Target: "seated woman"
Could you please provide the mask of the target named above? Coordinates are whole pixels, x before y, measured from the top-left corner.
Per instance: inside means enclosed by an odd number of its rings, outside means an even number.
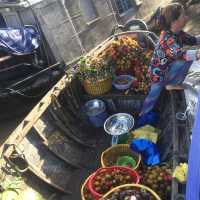
[[[183,89],[182,85],[181,85],[184,80],[193,61],[200,59],[200,50],[182,50],[183,45],[196,45],[200,44],[200,36],[194,37],[187,33],[182,30],[186,23],[188,18],[185,14],[184,9],[182,5],[178,3],[173,3],[175,4],[170,4],[160,10],[160,15],[159,19],[162,30],[159,40],[158,44],[156,45],[150,65],[149,70],[152,82],[150,90],[144,102],[143,107],[140,113],[140,117],[152,110],[163,88],[165,88],[169,90],[174,89]]]

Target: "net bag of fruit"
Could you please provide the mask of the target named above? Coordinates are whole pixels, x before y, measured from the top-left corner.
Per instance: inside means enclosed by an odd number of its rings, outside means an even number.
[[[108,200],[117,199],[121,200],[128,199],[147,200],[161,200],[161,199],[154,191],[147,187],[143,185],[137,184],[126,184],[114,188],[104,195],[101,199],[102,200]]]
[[[132,169],[128,167],[120,166],[113,166],[111,167],[99,168],[89,180],[88,182],[88,186],[89,190],[95,199],[99,199],[110,190],[113,188],[118,186],[121,185],[133,183],[139,183],[139,176],[137,172]]]

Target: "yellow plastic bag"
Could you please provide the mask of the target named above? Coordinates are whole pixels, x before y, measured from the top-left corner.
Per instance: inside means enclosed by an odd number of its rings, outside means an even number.
[[[160,133],[160,129],[154,128],[155,127],[148,125],[146,125],[133,131],[129,134],[128,141],[129,145],[131,143],[133,139],[146,139],[152,141],[154,143],[156,143],[158,139],[158,133]]]

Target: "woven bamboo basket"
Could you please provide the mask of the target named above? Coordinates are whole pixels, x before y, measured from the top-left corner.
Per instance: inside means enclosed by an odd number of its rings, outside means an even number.
[[[99,80],[93,83],[88,80],[84,80],[83,82],[83,86],[86,92],[89,94],[94,96],[103,94],[109,91],[112,87],[112,78],[110,77],[106,78],[108,79]]]
[[[101,155],[101,163],[102,167],[108,167],[114,165],[116,165],[117,159],[121,156],[129,156],[133,157],[136,161],[136,166],[132,169],[136,170],[139,166],[141,162],[141,155],[135,152],[130,149],[128,144],[117,144],[119,145],[115,145],[105,150]]]
[[[104,195],[100,200],[105,200],[113,194],[111,193],[113,193],[120,189],[126,188],[141,189],[146,191],[150,193],[154,198],[154,200],[161,200],[161,199],[154,191],[147,187],[143,185],[137,184],[124,184],[126,185],[122,185],[114,188]]]
[[[84,182],[81,187],[81,199],[83,200],[87,200],[85,197],[84,191],[87,186],[90,179],[94,174],[92,174],[89,176],[88,177]]]

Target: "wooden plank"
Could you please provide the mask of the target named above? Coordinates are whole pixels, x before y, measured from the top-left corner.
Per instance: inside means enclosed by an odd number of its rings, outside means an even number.
[[[173,169],[175,169],[175,167],[179,164],[176,157],[177,157],[178,149],[178,132],[176,124],[176,120],[175,115],[176,115],[175,111],[175,107],[174,103],[175,101],[174,92],[172,91],[170,91],[170,96],[171,100],[170,104],[172,111],[172,116],[171,114],[172,120],[172,127],[173,131],[172,135],[173,145],[173,159],[172,157],[173,161],[172,160],[173,164]],[[176,194],[178,193],[178,182],[176,180],[172,180],[172,189],[171,198],[174,199],[176,198]]]
[[[69,97],[64,98],[65,96],[65,92],[62,93],[62,98],[59,99],[61,99],[65,102],[61,105],[59,101],[56,99],[52,105],[53,110],[55,111],[57,115],[60,115],[60,120],[64,122],[65,123],[71,124],[75,122],[77,118],[76,116],[78,112],[78,110],[74,110],[73,108],[71,109],[72,106],[71,106],[67,104],[68,100],[67,98]]]
[[[44,118],[44,113],[37,121],[33,126],[36,131],[37,131],[40,136],[45,142],[47,141],[50,136],[51,138],[52,132],[55,132],[56,131],[56,127],[54,126]]]
[[[24,138],[18,146],[17,150],[20,154],[22,151],[29,165],[29,169],[40,178],[47,183],[60,190],[64,192],[69,193],[68,188],[67,190],[69,183],[70,185],[70,180],[73,173],[73,169],[69,166],[67,165],[56,157],[50,152],[48,150],[43,144],[39,137],[34,132],[30,132]]]
[[[63,160],[70,165],[77,168],[91,168],[91,166],[93,166],[90,162],[90,160],[96,160],[97,158],[97,152],[96,148],[90,149],[92,148],[86,148],[86,147],[75,142],[71,139],[67,137],[63,134],[57,128],[52,126],[52,124],[48,119],[43,116],[38,120],[34,126],[34,127],[39,135],[43,138],[44,138],[44,143],[51,152],[52,152],[58,157]],[[98,137],[95,137],[98,142]]]
[[[63,111],[58,101],[55,101],[52,106],[54,110],[54,112],[51,112],[54,117],[57,121],[58,120],[61,125],[67,129],[65,132],[68,130],[72,133],[69,135],[68,136],[72,138],[77,139],[75,141],[81,144],[82,144],[87,147],[93,147],[93,139],[90,137],[88,137],[88,131],[85,127],[81,122],[81,121],[74,118],[71,114],[67,112],[63,113]],[[81,143],[80,142],[81,140]]]
[[[57,98],[61,91],[70,84],[71,81],[73,76],[70,74],[71,75],[66,75],[54,86],[53,87],[42,99],[32,110],[27,116],[12,133],[9,137],[5,142],[4,144],[13,144],[17,145],[21,142],[28,132],[39,118],[46,110],[55,98]],[[12,152],[12,150],[10,149],[4,151],[4,155],[8,157]],[[3,144],[0,148],[0,153],[1,155],[4,149],[4,145]]]
[[[71,89],[76,100],[78,107],[78,109],[80,109],[82,105],[81,97],[83,92],[81,89],[83,88],[81,88],[81,84],[78,79],[79,78],[77,78],[73,80],[71,85]]]
[[[51,151],[57,156],[69,164],[75,167],[81,167],[80,163],[84,153],[84,149],[82,148],[76,143],[64,136],[58,129],[54,128],[49,128],[49,126],[51,126],[49,122],[43,117],[44,118],[40,118],[34,126],[34,127],[39,135],[43,138],[44,138],[44,143],[50,151]]]
[[[114,99],[112,100],[123,98],[124,100],[124,98],[128,100],[128,99],[143,100],[144,100],[146,96],[145,94],[141,94],[130,91],[129,93],[125,95],[125,93],[115,89],[112,89],[109,93],[103,94],[102,95],[98,95],[97,98],[108,99]],[[92,99],[95,98],[87,94],[84,94],[84,99]]]
[[[54,110],[50,109],[50,112],[54,120],[55,125],[68,137],[71,138],[71,139],[79,144],[80,144],[85,147],[94,147],[94,144],[88,143],[88,139],[86,140],[84,140],[79,136],[78,135],[80,132],[81,131],[76,128],[76,130],[74,126],[73,128],[72,125],[66,121],[65,123],[61,121]],[[84,139],[86,139],[85,137]]]

